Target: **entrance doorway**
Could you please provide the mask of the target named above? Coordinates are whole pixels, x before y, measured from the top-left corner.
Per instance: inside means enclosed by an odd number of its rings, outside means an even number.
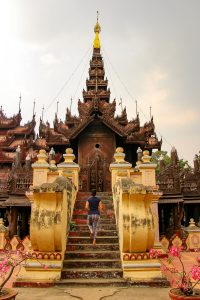
[[[92,125],[86,128],[84,133],[79,136],[78,149],[78,161],[80,168],[80,174],[79,178],[80,184],[79,191],[92,191],[90,190],[95,189],[99,192],[107,191],[105,192],[111,191],[111,174],[109,170],[110,163],[112,162],[115,149],[116,145],[115,140],[115,134],[108,128],[103,124],[99,122],[95,122],[95,124],[90,124]]]

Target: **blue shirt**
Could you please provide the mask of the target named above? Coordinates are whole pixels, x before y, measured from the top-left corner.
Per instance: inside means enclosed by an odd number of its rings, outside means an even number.
[[[87,200],[89,203],[89,208],[88,215],[97,214],[99,215],[100,214],[98,209],[99,207],[99,203],[101,200],[97,197],[91,197]]]

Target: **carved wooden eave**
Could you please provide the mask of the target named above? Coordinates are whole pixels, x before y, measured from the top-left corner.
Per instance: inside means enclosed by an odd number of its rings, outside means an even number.
[[[157,182],[160,188],[163,192],[164,193],[175,193],[173,194],[179,193],[181,192],[180,179],[180,168],[178,164],[175,165],[171,164],[165,168],[158,176],[157,174]]]
[[[46,142],[46,148],[51,146],[58,145],[68,145],[69,143],[68,137],[67,139],[66,136],[61,133],[58,132],[57,129],[55,131],[52,127],[51,129],[50,126],[49,122],[46,122],[46,124],[43,123],[41,119],[40,121],[39,132],[39,138],[36,139],[35,143],[36,147],[40,148],[40,144],[42,149],[42,144],[44,147],[44,139]],[[41,139],[41,143],[40,141]]]
[[[109,103],[105,101],[99,101],[98,103],[98,107],[99,111],[104,117],[108,117],[113,120],[113,122],[117,123],[116,122],[114,118],[115,113],[116,109],[116,102],[114,98],[113,102]]]
[[[108,115],[109,117],[114,119],[114,116],[116,107],[116,103],[115,99],[112,103],[108,103],[107,101],[103,100],[99,100],[99,98],[95,95],[92,100],[90,100],[86,102],[81,102],[79,99],[78,103],[79,119],[79,120],[84,119],[82,118],[88,117],[93,114]]]
[[[7,134],[2,142],[1,140],[1,146],[2,148],[7,147],[9,147],[14,140],[15,140],[15,136],[7,136]]]
[[[176,159],[176,163],[173,163],[168,166],[164,167],[159,175],[157,175],[157,182],[164,194],[164,196],[168,194],[171,194],[182,193],[182,194],[184,198],[184,203],[195,203],[200,202],[200,172],[196,172],[192,169],[187,168],[181,171],[179,166],[177,156]],[[175,152],[172,152],[176,154],[173,155],[177,155]],[[160,201],[161,203],[164,201]]]
[[[165,169],[158,175],[162,177],[163,176],[169,175],[174,176],[180,176],[180,168],[178,164],[175,165],[171,164],[167,166],[166,165]]]
[[[45,138],[37,138],[34,143],[34,148],[40,150],[41,149],[45,149],[46,151],[47,147],[46,140]]]
[[[75,126],[80,123],[80,118],[76,116],[74,116],[72,115],[70,110],[67,108],[66,116],[65,120],[65,124],[68,128],[71,127]]]
[[[134,119],[130,121],[125,125],[124,125],[123,129],[126,133],[128,135],[132,133],[132,132],[136,132],[140,130],[140,122],[139,118],[135,118],[137,119]]]
[[[122,137],[125,137],[126,135],[123,129],[123,126],[119,125],[114,119],[110,119],[109,117],[101,116],[99,116],[99,118],[104,124],[118,135]]]
[[[94,120],[95,116],[94,115],[87,118],[85,118],[80,122],[82,123],[79,123],[77,127],[73,128],[70,132],[69,136],[67,137],[70,139],[75,139],[89,124]]]
[[[45,125],[41,119],[40,118],[39,132],[39,136],[43,138],[46,138],[48,135],[48,133],[50,129],[50,124],[47,122]]]
[[[0,163],[7,163],[11,164],[13,161],[14,154],[12,152],[12,156],[9,156],[9,153],[5,153],[0,147]]]
[[[0,113],[0,129],[7,129],[16,128],[14,127],[19,126],[22,119],[21,116],[21,111],[17,112],[19,113],[13,116],[14,117],[7,118],[3,111],[2,110],[1,108]]]
[[[57,145],[69,145],[69,139],[62,134],[54,131],[53,129],[50,129],[48,133],[48,135],[46,139],[46,143],[48,146],[52,146],[56,144]]]
[[[100,79],[98,78],[97,80],[93,79],[87,79],[86,82],[86,86],[91,87],[95,87],[96,84],[101,87],[101,86],[103,87],[107,87],[108,83],[108,80]]]
[[[97,91],[93,90],[89,90],[87,91],[83,90],[83,97],[85,101],[92,100],[96,95],[100,100],[104,100],[107,99],[107,101],[109,100],[110,96],[110,89],[107,90],[103,90],[97,89]]]
[[[70,131],[69,127],[64,123],[61,121],[56,124],[54,122],[54,132],[56,132],[65,135],[63,136],[68,136]]]
[[[180,173],[181,183],[181,188],[183,193],[187,195],[188,194],[200,194],[200,172],[194,172],[194,170],[192,169],[186,168]]]
[[[21,126],[17,126],[13,129],[8,130],[7,133],[8,136],[13,136],[24,135],[28,136],[31,135],[35,136],[35,132],[34,131],[36,124],[35,117],[33,117],[33,119],[29,122],[28,122],[22,126],[21,124]]]
[[[124,108],[121,113],[121,115],[117,115],[115,119],[120,125],[124,125],[124,126],[128,124],[128,120],[126,110],[126,108]]]
[[[92,103],[93,102],[89,101],[85,103],[80,101],[80,100],[79,98],[78,105],[78,110],[80,119],[84,119],[83,118],[88,116],[89,117],[92,111]]]
[[[17,127],[15,129],[9,130],[8,130],[7,134],[9,135],[7,136],[19,136],[24,135],[22,136],[28,135],[28,136],[32,134],[34,134],[34,127],[30,128],[32,127],[28,127],[21,126]]]

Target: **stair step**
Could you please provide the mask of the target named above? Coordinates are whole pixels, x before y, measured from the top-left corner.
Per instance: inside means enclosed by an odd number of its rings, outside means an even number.
[[[85,209],[85,203],[83,203],[79,202],[81,203],[76,203],[74,207],[74,209]],[[104,204],[103,202],[103,204],[105,208],[104,207],[104,212],[106,212],[108,210],[113,210],[114,209],[112,204]]]
[[[81,201],[77,202],[76,202],[74,206],[75,209],[85,209],[85,202]],[[110,203],[105,203],[103,202],[104,207],[104,211],[108,211],[106,210],[111,209],[113,210],[114,208],[113,209],[113,205],[110,201]]]
[[[99,230],[100,231],[104,232],[102,231],[106,230],[116,230],[116,224],[102,224],[101,222]],[[88,232],[89,228],[88,230],[88,225],[86,224],[76,224],[76,231],[85,231],[87,230]]]
[[[115,250],[119,250],[119,244],[117,243],[113,244],[96,244],[95,246],[91,244],[67,244],[66,249],[68,251],[74,251],[81,250],[90,251],[94,249],[96,250],[100,250],[104,251],[108,250],[110,251]]]
[[[120,263],[119,259],[87,259],[83,258],[85,259],[70,259],[64,260],[63,267],[68,269],[71,268],[93,268],[102,268],[106,269],[113,268],[121,268],[121,261]]]
[[[69,237],[89,237],[90,235],[90,233],[88,227],[87,228],[87,229],[83,231],[79,230],[75,231],[70,231],[69,233]],[[110,236],[117,237],[118,235],[117,231],[115,230],[105,230],[103,231],[98,231],[97,237],[98,236]]]
[[[97,196],[101,196],[106,195],[112,196],[112,192],[110,191],[108,192],[97,192]],[[87,195],[91,196],[91,192],[89,191],[83,192],[79,191],[77,194],[78,196],[82,196]]]
[[[103,221],[107,222],[107,220],[115,220],[115,218],[114,214],[111,214],[109,215],[104,214],[100,216],[101,220],[102,223]],[[77,214],[79,213],[74,213],[73,216],[73,220],[79,219],[83,219],[87,220],[88,215],[87,213]]]
[[[87,224],[87,219],[84,215],[84,218],[82,218],[79,216],[73,216],[72,222],[74,222],[78,224]],[[109,218],[111,219],[106,219],[100,220],[100,225],[103,224],[116,224],[115,219],[116,218]]]
[[[106,210],[105,212],[101,213],[101,218],[110,218],[111,215],[114,219],[115,216],[114,211],[110,209],[111,210]],[[75,209],[73,213],[73,215],[82,215],[86,216],[85,215],[87,216],[88,214],[88,210],[84,209]]]
[[[59,284],[70,285],[95,285],[93,286],[102,285],[123,285],[127,283],[122,278],[123,274],[119,249],[119,243],[114,211],[112,195],[111,193],[102,193],[98,194],[105,206],[105,210],[101,213],[101,219],[96,241],[96,245],[92,245],[92,240],[90,237],[87,222],[87,218],[88,212],[85,208],[85,203],[91,194],[82,193],[78,193],[75,204],[72,220],[75,224],[74,228],[69,233],[68,238],[68,242],[66,246],[65,258],[61,275],[61,280]]]
[[[73,286],[95,286],[93,287],[102,286],[126,286],[128,283],[124,279],[120,278],[95,278],[97,279],[91,278],[87,279],[83,278],[79,279],[62,279],[58,282],[55,284],[60,285],[68,286],[66,285]]]
[[[89,268],[85,269],[77,268],[78,269],[72,268],[66,268],[68,269],[63,268],[62,273],[62,279],[79,278],[121,278],[123,274],[122,269],[120,268],[112,268],[108,269],[98,268]]]
[[[110,197],[103,196],[105,197],[100,197],[101,201],[104,202],[105,201],[106,202],[113,203],[113,198],[109,196]],[[88,197],[86,197],[76,198],[76,202],[80,202],[81,201],[86,202],[90,196]]]
[[[65,253],[65,259],[79,259],[83,258],[88,259],[94,258],[95,259],[107,259],[111,258],[112,259],[116,259],[120,260],[120,252],[118,251],[104,251],[100,250],[100,251],[92,249],[94,250],[92,251],[86,251],[82,250],[76,251],[69,251]]]
[[[68,237],[68,245],[71,244],[91,244],[92,241],[93,240],[88,237],[78,237],[70,236],[72,237]],[[103,244],[118,243],[118,237],[108,236],[97,236],[96,243],[99,244]]]

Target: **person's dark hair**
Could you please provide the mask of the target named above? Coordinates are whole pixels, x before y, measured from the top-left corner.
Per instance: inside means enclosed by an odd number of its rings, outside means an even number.
[[[91,193],[93,197],[96,196],[96,190],[94,189],[92,189]]]

